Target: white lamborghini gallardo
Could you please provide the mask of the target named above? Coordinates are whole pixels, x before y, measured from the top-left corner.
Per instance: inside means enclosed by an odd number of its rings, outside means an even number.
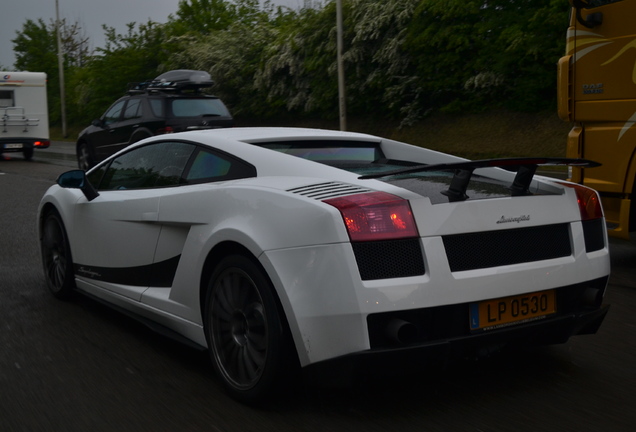
[[[234,128],[157,136],[135,143],[88,171],[65,172],[45,194],[39,208],[38,224],[44,270],[49,290],[60,299],[78,291],[125,311],[167,334],[208,350],[221,381],[232,395],[242,401],[257,401],[269,396],[296,369],[319,372],[321,368],[351,370],[353,366],[373,367],[375,360],[425,361],[438,356],[457,356],[514,343],[562,343],[575,334],[595,333],[608,310],[603,299],[610,270],[606,229],[598,195],[587,187],[534,175],[538,164],[594,166],[593,161],[543,158],[502,159],[473,161],[374,136],[333,131],[284,128]]]

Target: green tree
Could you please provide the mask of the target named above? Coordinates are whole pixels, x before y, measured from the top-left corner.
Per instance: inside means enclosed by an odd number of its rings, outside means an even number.
[[[322,10],[304,9],[293,16],[278,28],[277,37],[266,46],[263,52],[263,64],[256,77],[257,86],[268,94],[268,100],[275,106],[283,105],[290,111],[325,114],[337,106],[337,82],[332,82],[335,76],[335,56],[336,50],[335,31],[335,8],[326,7]],[[331,116],[337,116],[337,109]]]
[[[181,0],[176,15],[176,20],[173,16],[171,20],[175,34],[196,33],[206,35],[215,30],[220,30],[227,29],[234,19],[234,14],[230,2],[223,0]]]
[[[406,30],[418,0],[351,0],[343,3],[344,27],[344,63],[346,87],[347,109],[349,114],[361,116],[413,118],[411,113],[415,111],[412,101],[417,99],[417,88],[413,88],[413,63],[403,48]],[[321,9],[303,9],[295,18],[279,30],[278,38],[266,48],[264,68],[258,77],[258,84],[264,88],[269,88],[269,100],[284,100],[288,109],[334,119],[338,114],[338,99],[336,49],[336,4],[332,0]]]
[[[234,3],[227,2],[224,6],[216,5],[226,16],[230,23],[222,28],[207,29],[208,34],[186,34],[170,40],[180,47],[171,58],[170,67],[204,70],[210,73],[216,84],[212,90],[231,108],[234,114],[240,116],[267,117],[276,113],[271,104],[267,104],[266,97],[267,93],[256,85],[257,76],[261,68],[265,49],[276,36],[278,31],[277,26],[288,19],[287,13],[275,8],[268,1],[261,7],[258,0],[241,0]],[[179,26],[189,27],[188,15],[181,13],[179,17]],[[173,21],[168,26],[179,28]]]
[[[412,124],[433,110],[459,112],[502,107],[517,110],[535,111],[555,106],[555,64],[563,50],[568,4],[561,0],[344,0],[344,60],[348,114],[352,116],[400,119],[403,124]],[[216,83],[213,89],[238,116],[265,119],[286,114],[336,119],[338,112],[335,0],[324,3],[305,2],[305,8],[293,10],[254,0],[181,0],[175,14],[165,23],[129,24],[127,32],[120,34],[105,25],[106,45],[90,54],[80,27],[63,25],[64,64],[67,81],[67,111],[73,120],[84,124],[100,114],[120,95],[126,91],[128,83],[150,79],[170,69],[197,69],[209,71]],[[28,19],[14,41],[18,68],[43,71],[49,75],[51,107],[58,102],[56,49],[54,26]]]
[[[84,120],[88,121],[101,115],[108,106],[113,103],[117,96],[123,95],[128,89],[131,83],[142,82],[151,79],[165,71],[165,62],[170,56],[170,50],[166,48],[167,42],[164,36],[163,25],[150,21],[145,24],[128,23],[125,34],[118,34],[113,27],[104,26],[106,41],[104,48],[98,48],[97,52],[75,78],[75,98],[73,102],[78,105],[83,113]]]
[[[51,73],[57,66],[57,41],[54,22],[48,26],[41,18],[36,21],[28,19],[23,25],[21,32],[17,30],[17,36],[12,41],[16,58],[15,68],[24,71],[34,71]]]
[[[47,92],[50,122],[54,124],[59,124],[61,116],[57,36],[57,27],[54,20],[47,25],[41,18],[36,21],[28,19],[12,41],[16,58],[15,66],[17,70],[45,72],[48,78]],[[60,35],[63,58],[63,65],[66,79],[72,78],[77,69],[83,66],[90,56],[88,45],[89,38],[83,35],[81,25],[77,22],[70,24],[65,20],[60,20]]]
[[[490,107],[498,105],[516,109],[535,110],[553,106],[555,97],[555,64],[563,51],[564,43],[563,31],[567,26],[567,3],[554,0],[494,0],[484,1],[440,0],[422,0],[416,9],[413,19],[408,27],[407,50],[417,63],[417,72],[423,92],[429,95],[427,103],[430,107],[439,107],[452,111]]]
[[[415,73],[413,59],[404,48],[408,28],[419,0],[350,0],[349,16],[345,23],[350,29],[350,41],[344,57],[347,65],[347,89],[350,96],[348,103],[353,113],[359,115],[370,115],[382,118],[401,118],[404,124],[410,124],[422,116],[418,104],[420,91]]]

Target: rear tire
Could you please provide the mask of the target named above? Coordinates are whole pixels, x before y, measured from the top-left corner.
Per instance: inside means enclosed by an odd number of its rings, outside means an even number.
[[[24,159],[28,161],[32,160],[34,154],[34,150],[33,147],[23,148],[23,155]]]
[[[67,235],[64,225],[58,212],[54,210],[50,210],[45,215],[42,224],[42,232],[40,240],[40,245],[44,274],[49,291],[56,297],[62,299],[66,299],[70,297],[75,289],[74,273],[72,257]]]
[[[225,258],[217,265],[209,281],[205,304],[205,329],[211,358],[215,369],[228,393],[237,400],[247,403],[260,403],[286,385],[291,369],[289,368],[292,344],[274,294],[274,288],[263,270],[249,258],[241,255],[233,255]]]

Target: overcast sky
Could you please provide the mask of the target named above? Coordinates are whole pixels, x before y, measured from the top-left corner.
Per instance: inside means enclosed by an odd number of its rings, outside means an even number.
[[[131,22],[146,23],[149,19],[159,23],[166,23],[169,14],[175,14],[178,8],[179,0],[59,0],[60,18],[65,18],[68,23],[78,22],[90,40],[92,49],[103,46],[104,40],[103,24],[116,29],[118,33],[126,32],[126,24]],[[36,21],[41,17],[48,26],[51,19],[55,19],[55,0],[2,0],[3,9],[0,13],[0,65],[7,69],[11,70],[15,60],[12,41],[16,36],[16,31],[21,31],[24,23],[29,19]],[[296,9],[304,4],[304,0],[274,0],[273,4],[289,6]]]

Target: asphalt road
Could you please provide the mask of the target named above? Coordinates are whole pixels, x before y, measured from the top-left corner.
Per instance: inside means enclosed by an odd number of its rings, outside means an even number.
[[[70,302],[56,301],[44,288],[35,229],[35,213],[40,197],[60,173],[75,166],[74,160],[56,159],[43,152],[55,149],[55,142],[50,150],[37,150],[34,162],[24,162],[18,154],[0,162],[0,370],[0,431],[307,431],[484,431],[636,431],[636,244],[611,241],[613,272],[606,301],[613,306],[598,335],[577,337],[564,345],[511,351],[486,360],[459,362],[441,371],[424,369],[421,375],[388,379],[374,376],[353,389],[341,390],[302,387],[262,409],[253,409],[234,402],[223,393],[212,372],[206,355],[156,335],[137,323],[82,296]]]

